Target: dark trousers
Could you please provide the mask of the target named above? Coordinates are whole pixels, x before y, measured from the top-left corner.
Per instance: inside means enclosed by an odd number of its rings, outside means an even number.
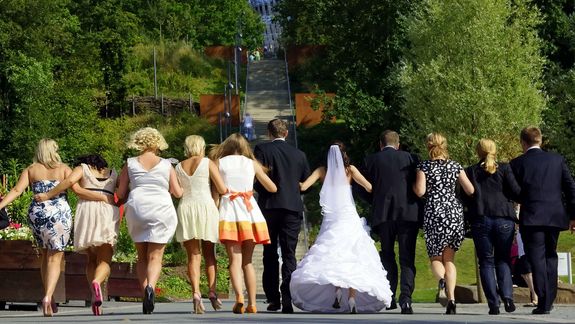
[[[380,255],[382,264],[387,272],[387,276],[394,299],[398,284],[398,267],[396,262],[395,249],[394,251],[396,238],[399,246],[399,261],[401,272],[399,305],[412,302],[411,298],[415,285],[414,280],[416,272],[415,263],[415,255],[416,243],[419,227],[417,222],[391,221],[380,224],[376,227],[376,231],[380,238],[381,246],[381,250]]]
[[[558,268],[557,244],[560,231],[559,228],[544,226],[521,226],[520,231],[524,245],[525,253],[531,265],[535,292],[538,297],[538,309],[546,311],[550,311],[557,293]]]
[[[513,299],[513,284],[510,265],[511,265],[511,247],[513,242],[515,230],[515,223],[512,219],[500,217],[481,216],[474,220],[472,224],[472,234],[479,262],[479,268],[481,281],[488,304],[490,308],[498,308],[500,304],[499,293],[502,298]]]
[[[280,303],[280,288],[282,304],[291,304],[291,295],[289,287],[292,273],[296,268],[297,264],[295,253],[302,221],[301,213],[284,209],[261,209],[266,220],[271,241],[271,244],[264,245],[263,258],[264,269],[262,278],[264,291],[268,302]],[[281,275],[282,278],[281,287],[279,281],[279,268],[278,241],[281,249],[282,262]]]

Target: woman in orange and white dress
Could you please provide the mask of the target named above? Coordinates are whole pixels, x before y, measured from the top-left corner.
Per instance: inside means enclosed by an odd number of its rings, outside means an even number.
[[[236,302],[233,308],[233,313],[244,313],[244,303],[242,280],[242,269],[245,280],[248,296],[248,306],[245,311],[249,313],[256,313],[256,277],[252,262],[252,255],[256,244],[270,244],[270,239],[266,222],[253,196],[253,185],[255,177],[269,192],[277,192],[277,187],[266,174],[263,168],[254,157],[248,142],[240,133],[234,133],[212,151],[211,156],[218,164],[220,172],[228,191],[220,200],[219,212],[220,216],[219,227],[219,239],[225,245],[230,261],[230,273],[232,284],[236,297]]]

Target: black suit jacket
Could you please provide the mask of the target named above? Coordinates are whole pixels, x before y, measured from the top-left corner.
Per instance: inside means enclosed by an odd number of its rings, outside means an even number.
[[[279,208],[299,212],[303,211],[304,207],[300,195],[300,190],[299,183],[305,181],[310,174],[310,169],[305,154],[291,145],[282,140],[276,140],[269,142],[257,145],[254,150],[254,155],[263,165],[269,169],[269,175],[271,179],[276,185],[278,189],[276,193],[268,193],[261,185],[256,184],[255,188],[258,193],[258,205],[264,209],[274,209]]]
[[[575,184],[565,161],[561,155],[544,151],[538,148],[532,148],[510,162],[512,168],[517,181],[521,188],[520,201],[521,205],[520,212],[520,226],[548,226],[564,229],[568,228],[570,218],[575,220]],[[567,205],[566,211],[564,203]]]
[[[373,196],[372,203],[372,207],[373,211],[371,223],[374,227],[382,223],[390,221],[403,221],[416,222],[420,221],[419,210],[419,200],[414,193],[412,187],[415,181],[415,176],[418,160],[416,156],[404,151],[400,151],[390,147],[387,147],[380,151],[365,158],[365,165],[366,177],[373,186],[372,192]]]
[[[481,167],[481,161],[479,163],[469,167],[465,170],[468,177],[475,189],[473,197],[466,199],[468,210],[468,215],[471,220],[479,216],[507,217],[515,220],[517,219],[513,204],[513,201],[518,201],[521,189],[517,183],[510,165],[505,163],[498,163],[498,168],[494,174],[490,174]]]

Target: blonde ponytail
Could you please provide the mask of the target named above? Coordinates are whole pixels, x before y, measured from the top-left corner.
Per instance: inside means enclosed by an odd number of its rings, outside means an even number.
[[[481,139],[477,145],[476,150],[478,155],[480,159],[484,160],[481,165],[484,170],[493,175],[496,171],[498,166],[496,162],[496,146],[495,142],[489,139]]]

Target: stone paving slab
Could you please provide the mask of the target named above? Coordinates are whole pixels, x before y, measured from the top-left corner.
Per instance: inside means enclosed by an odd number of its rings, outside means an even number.
[[[323,314],[302,312],[297,310],[294,314],[286,314],[264,311],[266,306],[262,301],[257,304],[260,313],[238,315],[231,312],[233,302],[225,299],[223,311],[214,312],[206,299],[204,303],[207,308],[207,313],[200,315],[191,314],[192,306],[191,302],[157,303],[155,313],[150,315],[141,314],[142,307],[140,303],[122,302],[105,302],[104,307],[104,315],[97,317],[91,315],[90,308],[83,306],[83,302],[71,302],[65,305],[61,305],[59,313],[51,318],[43,318],[40,311],[30,310],[10,310],[0,311],[0,323],[126,323],[130,322],[153,323],[188,323],[192,322],[203,323],[314,323],[318,324],[331,323],[480,323],[575,323],[575,305],[557,305],[550,315],[530,315],[532,308],[518,306],[517,311],[511,314],[503,313],[497,316],[487,315],[487,304],[458,304],[458,315],[443,315],[444,309],[438,304],[414,304],[414,315],[400,315],[399,310],[385,311],[369,314]]]

